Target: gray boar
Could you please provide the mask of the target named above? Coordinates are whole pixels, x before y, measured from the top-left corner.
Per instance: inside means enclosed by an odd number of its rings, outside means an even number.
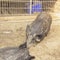
[[[0,49],[0,60],[30,60],[34,59],[34,56],[30,56],[29,52],[24,43],[23,45],[22,45],[18,48],[19,47],[14,47],[4,48]]]
[[[39,42],[43,40],[46,35],[47,37],[48,32],[49,32],[52,21],[52,18],[49,13],[45,12],[41,12],[33,22],[29,25],[27,25],[26,32],[27,39],[26,37],[27,43],[27,47],[28,47],[37,42]]]

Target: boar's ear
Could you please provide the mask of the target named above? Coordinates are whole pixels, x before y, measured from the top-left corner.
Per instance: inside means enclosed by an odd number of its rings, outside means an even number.
[[[26,32],[28,35],[31,31],[31,29],[29,25],[28,24],[26,28]]]

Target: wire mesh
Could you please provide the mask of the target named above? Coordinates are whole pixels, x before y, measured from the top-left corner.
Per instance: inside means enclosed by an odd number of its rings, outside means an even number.
[[[0,15],[16,15],[27,14],[31,14],[43,11],[51,11],[52,9],[53,6],[54,8],[54,4],[55,4],[57,0],[0,0]],[[38,4],[42,5],[39,7],[36,5]],[[36,6],[35,7],[35,8],[32,7]],[[38,10],[40,11],[37,11]],[[33,12],[32,13],[32,11],[33,11]]]

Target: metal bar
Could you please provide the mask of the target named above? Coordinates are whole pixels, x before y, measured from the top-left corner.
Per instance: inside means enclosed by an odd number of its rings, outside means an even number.
[[[32,9],[32,0],[30,0],[30,14],[33,14],[31,13]]]

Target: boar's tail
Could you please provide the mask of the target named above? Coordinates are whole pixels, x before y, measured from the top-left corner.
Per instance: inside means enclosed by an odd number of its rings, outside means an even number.
[[[18,47],[21,48],[27,48],[26,42],[22,44]]]

